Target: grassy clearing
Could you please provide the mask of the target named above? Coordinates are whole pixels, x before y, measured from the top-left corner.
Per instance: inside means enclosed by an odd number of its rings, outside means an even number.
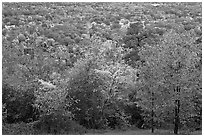
[[[97,130],[91,129],[93,130],[86,130],[88,131],[84,134],[87,135],[174,135],[173,132],[173,130],[167,130],[157,129],[156,128],[155,133],[151,133],[151,130],[137,129],[136,127],[136,129],[118,130],[120,129],[110,130]],[[42,135],[43,133],[38,132],[32,128],[32,124],[29,124],[21,123],[19,124],[7,124],[2,126],[2,134],[5,135]],[[192,132],[185,130],[186,131],[182,130],[184,131],[179,131],[180,135],[202,135],[202,131],[200,130]],[[76,134],[78,134],[77,132]]]
[[[155,133],[151,133],[151,130],[135,129],[136,130],[130,129],[129,129],[125,131],[119,130],[109,130],[89,132],[88,135],[95,135],[99,134],[104,135],[174,135],[173,130],[163,130],[159,129],[155,130]],[[202,135],[202,131],[201,130],[192,132],[188,131],[183,131],[185,130],[181,131],[180,130],[180,135]]]

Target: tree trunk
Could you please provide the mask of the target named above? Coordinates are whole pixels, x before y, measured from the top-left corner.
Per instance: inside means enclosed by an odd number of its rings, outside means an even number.
[[[178,100],[175,100],[175,121],[174,130],[174,134],[178,134],[178,125],[179,121],[178,114],[178,107],[177,109],[178,105]]]
[[[154,133],[154,111],[152,109],[152,116],[151,125],[152,123],[151,128],[151,132]]]
[[[176,100],[175,101],[175,121],[174,125],[175,123],[174,128],[174,134],[178,134],[180,119],[179,118],[179,114],[180,104],[180,100],[178,99]],[[175,92],[179,93],[180,92],[180,88],[178,86],[176,90],[178,90]]]
[[[151,132],[154,133],[154,93],[152,91],[152,105],[151,118]]]

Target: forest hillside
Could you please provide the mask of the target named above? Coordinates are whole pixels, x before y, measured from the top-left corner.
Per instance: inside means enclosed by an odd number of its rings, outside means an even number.
[[[36,2],[23,3],[3,2],[2,7],[2,133],[11,135],[16,134],[127,134],[201,134],[202,128],[202,3],[194,2],[170,2],[166,3],[130,2],[66,2],[46,2],[42,3]]]

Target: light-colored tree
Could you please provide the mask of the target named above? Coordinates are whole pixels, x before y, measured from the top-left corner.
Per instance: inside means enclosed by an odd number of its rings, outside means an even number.
[[[141,58],[145,59],[146,65],[141,68],[141,82],[138,86],[140,98],[142,98],[140,104],[144,109],[151,111],[151,115],[152,123],[165,121],[168,112],[174,111],[175,116],[169,114],[169,117],[175,117],[174,124],[175,124],[174,133],[178,134],[179,123],[184,123],[187,119],[196,115],[194,103],[192,100],[195,95],[200,94],[201,96],[201,71],[198,66],[199,66],[201,58],[201,45],[195,43],[196,39],[196,35],[191,31],[180,34],[178,34],[172,30],[165,34],[160,44],[152,46],[146,45],[140,51]],[[152,124],[152,132],[153,130],[153,126]]]

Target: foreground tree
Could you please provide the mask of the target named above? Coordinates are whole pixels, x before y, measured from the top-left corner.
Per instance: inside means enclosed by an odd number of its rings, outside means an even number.
[[[164,37],[159,45],[151,46],[146,45],[140,51],[141,58],[145,59],[146,65],[141,67],[141,78],[140,83],[138,87],[140,92],[140,97],[141,99],[140,104],[143,108],[152,112],[151,116],[152,122],[152,132],[153,130],[153,123],[161,123],[167,121],[167,113],[170,119],[174,118],[174,133],[178,135],[178,129],[186,124],[188,120],[196,115],[195,106],[193,100],[194,96],[201,96],[201,71],[200,67],[201,63],[201,44],[196,44],[196,35],[191,31],[179,34],[172,30],[164,35]],[[171,111],[174,111],[175,116],[173,116]]]

